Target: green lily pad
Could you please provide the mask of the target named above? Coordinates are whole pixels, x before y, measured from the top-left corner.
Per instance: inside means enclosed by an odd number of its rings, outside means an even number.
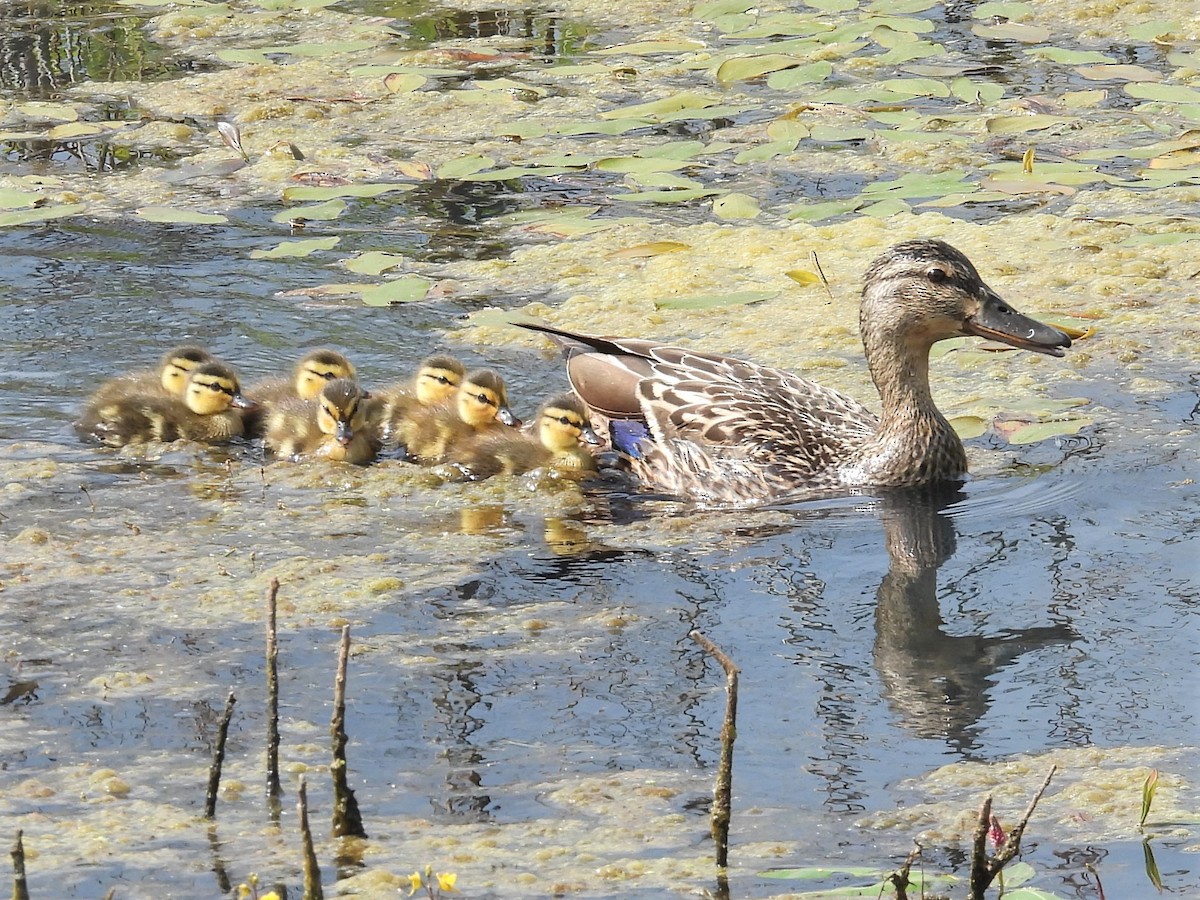
[[[476,154],[469,154],[447,162],[437,169],[436,178],[446,180],[456,180],[492,167],[495,162],[492,158]]]
[[[879,877],[882,873],[877,869],[851,866],[841,867],[823,867],[811,866],[809,867],[770,869],[758,873],[760,877],[787,880],[825,880],[837,875],[856,877]]]
[[[362,183],[356,184],[323,186],[315,185],[302,185],[290,187],[284,190],[283,199],[290,202],[301,201],[323,201],[346,197],[355,198],[373,198],[392,191],[410,191],[414,189],[413,185],[398,183]]]
[[[796,149],[798,141],[794,140],[783,140],[779,141],[773,141],[744,150],[735,155],[734,162],[740,165],[755,162],[763,162],[774,158],[778,156],[792,153]]]
[[[219,61],[233,64],[240,63],[256,65],[267,65],[273,63],[262,50],[245,48],[226,48],[216,51],[215,56]]]
[[[942,81],[924,78],[898,78],[881,81],[881,85],[888,90],[899,92],[911,93],[913,97],[919,96],[945,98],[950,96],[950,88]]]
[[[1005,42],[1036,43],[1044,43],[1050,39],[1050,29],[1040,26],[1011,22],[991,25],[977,24],[972,27],[972,31],[976,36],[986,40]]]
[[[597,50],[591,51],[591,55],[598,56],[621,55],[638,55],[675,54],[693,52],[705,49],[705,43],[695,40],[676,39],[672,40],[653,40],[639,41]]]
[[[799,65],[772,73],[767,80],[768,86],[773,89],[782,91],[789,90],[805,85],[817,83],[824,81],[832,74],[832,64],[825,59],[805,65]]]
[[[966,440],[978,437],[986,432],[990,423],[986,420],[978,416],[963,415],[949,418],[949,423],[961,439]]]
[[[137,208],[135,214],[146,221],[160,223],[213,225],[228,223],[228,218],[221,214],[197,212],[198,211],[157,206]]]
[[[316,238],[282,242],[274,247],[267,250],[258,249],[251,251],[250,257],[254,259],[269,259],[302,258],[318,251],[333,249],[340,241],[340,237],[332,237]]]
[[[643,174],[653,172],[664,172],[677,171],[689,164],[683,160],[646,158],[634,156],[625,157],[609,157],[598,160],[594,165],[596,170],[619,173],[632,173]]]
[[[654,300],[656,309],[701,310],[743,305],[765,301],[778,296],[779,291],[743,291],[730,294],[718,295],[712,294],[662,298]]]
[[[683,92],[662,99],[640,103],[607,111],[600,114],[600,119],[629,119],[660,120],[665,116],[686,111],[696,112],[715,105],[719,102],[717,99],[690,92]]]
[[[679,203],[724,194],[724,189],[695,188],[693,189],[665,190],[654,190],[623,194],[611,195],[610,200],[633,203]]]
[[[377,276],[408,261],[402,256],[381,251],[366,251],[355,257],[341,261],[343,265],[347,270],[358,274]]]
[[[287,223],[295,220],[328,221],[338,218],[347,209],[347,202],[342,199],[332,199],[322,203],[282,210],[272,217],[272,221],[279,223]]]
[[[634,183],[643,189],[692,189],[705,187],[704,183],[695,179],[688,178],[669,172],[646,172],[642,173],[628,173],[625,181]]]
[[[972,9],[971,14],[975,19],[994,19],[998,17],[1007,20],[1021,21],[1034,13],[1033,7],[1029,3],[1018,0],[987,0]]]
[[[1079,417],[1022,425],[1012,430],[1008,430],[997,424],[998,429],[1006,436],[1009,443],[1017,444],[1034,443],[1042,441],[1055,437],[1074,434],[1083,428],[1092,424],[1093,419],[1085,417]]]
[[[909,32],[916,34],[924,34],[932,32],[934,28],[934,23],[927,19],[906,16],[876,15],[866,19],[865,26],[872,29],[879,26],[883,26],[894,31]]]
[[[783,142],[788,141],[796,142],[808,137],[810,132],[807,126],[793,118],[781,118],[773,121],[766,127],[767,135],[773,141]]]
[[[16,209],[34,207],[45,201],[45,196],[35,192],[28,192],[10,188],[0,188],[0,209]]]
[[[71,122],[78,119],[78,111],[68,104],[42,101],[31,101],[15,105],[15,110],[22,115],[31,119]]]
[[[1124,92],[1135,98],[1171,103],[1200,103],[1200,90],[1177,84],[1167,84],[1147,82],[1134,82],[1124,85]]]
[[[821,143],[832,143],[870,140],[875,137],[875,133],[867,128],[848,126],[834,126],[822,124],[816,124],[811,127],[810,138],[814,141]]]
[[[758,200],[750,195],[735,192],[713,200],[713,213],[722,219],[729,220],[751,219],[758,216],[761,210]]]
[[[1161,81],[1164,77],[1161,73],[1143,66],[1128,64],[1112,64],[1104,63],[1100,64],[1079,66],[1074,70],[1082,77],[1089,80],[1114,80],[1134,82],[1148,81],[1155,82]]]
[[[389,72],[383,79],[384,86],[390,93],[397,94],[412,93],[424,86],[428,80],[425,75],[413,72]]]
[[[1014,134],[1047,129],[1068,124],[1070,120],[1065,117],[1047,114],[1032,114],[1030,115],[1005,115],[992,117],[986,120],[985,127],[990,134]]]
[[[69,140],[74,138],[89,137],[102,133],[111,132],[111,128],[99,123],[81,122],[69,122],[51,128],[47,135],[52,140]]]
[[[780,54],[763,54],[765,55],[735,57],[727,60],[718,67],[715,73],[716,80],[723,84],[730,84],[740,81],[750,80],[779,70],[798,66],[802,61],[794,57]]]
[[[566,136],[573,136],[594,135],[618,136],[630,131],[647,127],[648,121],[644,119],[628,118],[620,118],[607,121],[573,122],[561,124],[550,129],[550,133]]]
[[[785,216],[790,220],[798,220],[812,223],[844,214],[856,210],[863,204],[863,200],[857,198],[853,199],[839,200],[800,204],[791,208]]]
[[[414,275],[407,275],[363,291],[360,297],[366,306],[388,306],[393,304],[419,301],[425,298],[433,282],[429,279]]]
[[[996,82],[979,81],[964,77],[955,79],[951,84],[950,89],[952,94],[965,102],[972,103],[977,102],[992,103],[1004,97],[1006,87]]]
[[[865,200],[879,194],[885,194],[890,198],[905,199],[943,196],[950,193],[968,193],[977,189],[977,185],[967,180],[967,173],[951,171],[936,174],[916,173],[909,173],[891,181],[876,181],[865,186],[862,193]]]
[[[511,180],[533,176],[546,178],[571,172],[573,169],[565,167],[539,166],[511,166],[498,169],[484,171],[462,176],[459,180],[466,182],[497,181]]]
[[[28,209],[15,210],[0,214],[0,227],[6,227],[30,224],[77,215],[83,212],[87,208],[85,204],[68,204],[57,206],[47,206]]]
[[[1171,20],[1156,20],[1138,24],[1132,24],[1126,27],[1125,31],[1130,39],[1143,41],[1156,41],[1164,36],[1180,30],[1179,22]]]
[[[1056,47],[1039,47],[1026,49],[1024,53],[1029,56],[1046,60],[1052,62],[1068,65],[1116,63],[1116,58],[1097,51],[1085,51]]]
[[[858,0],[805,0],[806,5],[823,12],[831,13],[844,12],[857,8],[858,4]]]

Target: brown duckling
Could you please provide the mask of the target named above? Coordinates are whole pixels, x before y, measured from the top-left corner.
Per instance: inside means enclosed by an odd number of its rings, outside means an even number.
[[[388,387],[372,394],[378,402],[379,434],[384,444],[394,444],[397,440],[397,430],[421,408],[428,407],[449,399],[456,393],[465,375],[465,368],[459,360],[447,355],[434,355],[422,360],[414,377],[411,382]]]
[[[207,443],[225,442],[244,433],[243,410],[252,404],[241,394],[238,378],[232,369],[220,362],[207,362],[194,367],[188,376],[182,397],[169,396],[159,385],[144,393],[130,392],[115,396],[98,396],[90,402],[75,427],[82,438],[113,446],[160,441],[188,440]]]
[[[274,406],[292,400],[313,400],[320,394],[325,384],[336,379],[356,379],[356,369],[342,353],[328,348],[321,348],[309,352],[300,360],[290,378],[277,377],[258,382],[247,389],[247,395],[253,399],[258,406],[257,412],[248,417],[248,431],[256,432],[265,427],[266,419]]]
[[[189,373],[200,364],[218,361],[209,351],[198,346],[181,345],[173,348],[164,355],[156,369],[138,370],[121,375],[102,384],[91,398],[93,404],[101,400],[112,400],[132,395],[145,396],[156,394],[183,398]]]
[[[409,457],[428,463],[446,462],[451,448],[464,439],[490,429],[521,424],[508,408],[505,384],[497,372],[489,369],[478,369],[467,374],[454,397],[431,406],[417,408],[409,418],[399,423],[395,430],[396,443],[405,448]]]
[[[475,436],[469,436],[458,445],[451,448],[450,456],[453,462],[475,477],[486,478],[495,475],[514,475],[545,467],[583,472],[596,471],[596,462],[592,455],[580,442],[596,445],[601,441],[591,427],[587,408],[574,394],[564,393],[548,399],[538,411],[533,435],[510,429],[491,429]]]
[[[369,393],[350,379],[336,379],[326,383],[316,398],[311,400],[293,399],[276,405],[267,416],[265,444],[276,455],[290,457],[317,457],[356,464],[365,464],[375,457],[378,446],[369,418]]]

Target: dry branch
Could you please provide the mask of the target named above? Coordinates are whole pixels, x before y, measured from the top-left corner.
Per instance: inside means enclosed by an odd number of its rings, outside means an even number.
[[[279,699],[277,626],[277,596],[280,585],[277,578],[272,578],[267,596],[266,627],[267,721],[266,793],[269,811],[273,820],[278,821],[282,791],[279,769],[279,748],[280,744],[279,721]]]
[[[234,693],[230,690],[223,714],[219,724],[213,761],[210,770],[206,793],[205,810],[204,817],[210,820],[215,818],[216,805],[228,731],[236,700]]]
[[[334,708],[331,723],[332,754],[331,771],[333,794],[332,834],[336,837],[349,836],[367,838],[353,790],[349,787],[346,754],[348,738],[345,728],[345,693],[350,643],[349,625],[342,628],[335,682]]]
[[[11,851],[13,866],[13,877],[12,900],[30,900],[27,886],[25,866],[25,856],[23,844],[23,830],[17,830],[14,844]]]
[[[301,776],[299,784],[297,805],[302,842],[304,884],[302,896],[303,900],[323,900],[323,893],[321,885],[320,867],[316,856],[308,816],[306,780]]]
[[[739,669],[728,656],[698,630],[692,630],[688,636],[721,665],[726,675],[727,691],[727,700],[724,720],[721,733],[721,748],[711,814],[711,830],[716,847],[716,864],[722,870],[727,866],[728,850],[728,837],[731,819],[732,774],[733,750],[736,733],[736,718]]]
[[[1002,846],[998,848],[995,856],[989,858],[986,851],[986,845],[991,819],[992,799],[990,795],[983,800],[974,834],[968,900],[984,900],[986,891],[999,872],[1020,852],[1020,842],[1030,818],[1056,771],[1056,767],[1052,766],[1041,785],[1030,801],[1020,821],[1009,833]]]

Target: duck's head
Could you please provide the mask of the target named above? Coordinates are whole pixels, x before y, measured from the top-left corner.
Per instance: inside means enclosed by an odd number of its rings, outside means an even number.
[[[353,379],[357,376],[354,367],[344,355],[336,351],[322,348],[312,351],[305,355],[296,367],[294,378],[294,385],[297,395],[304,399],[313,399],[319,395],[327,382],[337,379]]]
[[[418,400],[422,405],[430,405],[452,397],[459,388],[465,375],[465,367],[456,358],[446,355],[429,356],[421,362],[415,378],[415,393]]]
[[[317,398],[318,410],[317,418],[318,426],[323,433],[333,436],[340,445],[347,446],[353,441],[356,432],[365,428],[366,412],[365,402],[371,395],[352,380],[343,378],[330,381],[324,385]]]
[[[457,392],[456,403],[457,412],[462,421],[475,427],[485,426],[497,420],[505,425],[519,425],[520,421],[509,410],[504,382],[499,374],[489,369],[478,369],[467,374]]]
[[[543,446],[549,450],[556,452],[567,451],[578,447],[581,442],[595,445],[600,443],[600,439],[591,427],[587,410],[583,403],[573,394],[566,393],[551,398],[543,404],[538,413],[538,437]]]
[[[249,408],[253,403],[242,396],[239,379],[231,368],[219,362],[209,362],[197,366],[192,370],[188,378],[184,395],[184,402],[189,409],[198,415],[205,416],[215,415],[227,411],[230,407]]]
[[[173,396],[180,397],[184,395],[190,373],[199,365],[215,361],[215,357],[205,349],[197,346],[185,345],[173,348],[164,355],[160,363],[159,372],[162,387]]]
[[[1072,342],[1067,335],[1018,312],[985,283],[965,255],[941,240],[912,240],[895,245],[872,263],[865,276],[860,322],[864,343],[870,348],[873,343],[884,342],[905,346],[915,353],[926,351],[935,341],[966,335],[978,335],[1019,348],[1061,357]]]

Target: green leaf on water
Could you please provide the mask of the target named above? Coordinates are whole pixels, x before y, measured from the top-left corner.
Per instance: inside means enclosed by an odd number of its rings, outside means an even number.
[[[446,180],[455,180],[460,179],[464,176],[476,173],[493,166],[495,162],[492,158],[476,154],[469,154],[447,162],[437,169],[436,178]]]
[[[704,142],[697,140],[689,141],[672,141],[656,146],[651,146],[638,151],[637,156],[646,158],[684,160],[691,159],[705,152],[707,148]]]
[[[14,210],[6,213],[0,213],[0,227],[6,227],[24,225],[77,215],[83,212],[87,208],[85,204],[68,204],[59,206],[48,206],[29,209]]]
[[[273,63],[261,50],[245,48],[224,48],[216,51],[215,56],[219,61],[227,63],[241,63],[259,65],[267,65]]]
[[[645,102],[606,111],[600,114],[600,118],[605,120],[620,119],[636,119],[661,120],[665,116],[687,111],[693,113],[716,105],[720,100],[689,92],[681,93],[657,100]]]
[[[976,36],[986,40],[1004,42],[1037,43],[1044,43],[1050,39],[1050,29],[1040,26],[1011,22],[991,25],[979,24],[972,26],[972,31]]]
[[[307,185],[293,186],[284,190],[283,199],[290,202],[301,201],[324,201],[342,197],[363,198],[373,198],[392,191],[410,191],[414,189],[413,185],[398,183],[366,183],[362,184],[335,185],[329,186]]]
[[[715,74],[717,81],[723,84],[730,84],[760,77],[767,74],[799,65],[801,61],[795,57],[779,54],[765,54],[754,56],[742,56],[729,59],[719,65]]]
[[[887,218],[900,213],[911,212],[911,207],[905,201],[895,198],[888,198],[867,206],[862,207],[859,211],[862,215],[866,215],[878,218]]]
[[[989,425],[988,421],[978,416],[964,415],[949,418],[949,422],[961,440],[969,440],[980,436],[986,432]]]
[[[648,172],[646,173],[628,173],[625,177],[626,182],[630,182],[642,189],[693,189],[706,187],[702,181],[677,175],[670,172]]]
[[[390,93],[397,94],[411,93],[424,86],[427,82],[426,76],[412,72],[389,72],[383,79],[384,86]]]
[[[285,224],[293,220],[304,219],[314,221],[329,221],[337,218],[348,208],[345,200],[336,198],[318,204],[282,210],[272,217],[272,221]]]
[[[623,55],[640,55],[673,54],[693,52],[705,49],[705,44],[701,41],[681,39],[674,40],[647,40],[628,43],[598,50],[591,51],[591,55],[596,56]]]
[[[836,126],[821,124],[814,124],[810,130],[810,138],[814,141],[821,143],[828,143],[849,142],[870,140],[876,136],[872,129],[849,126]]]
[[[844,214],[855,210],[862,205],[864,201],[858,198],[839,200],[811,203],[803,203],[793,207],[786,213],[787,219],[804,221],[812,223]]]
[[[0,209],[15,209],[33,207],[45,201],[46,197],[40,193],[23,191],[11,188],[0,188]]]
[[[641,191],[633,193],[610,195],[610,200],[633,203],[681,203],[727,193],[720,189],[696,188],[694,189],[664,190]]]
[[[1134,82],[1160,82],[1164,76],[1159,72],[1142,66],[1130,64],[1106,64],[1101,64],[1076,66],[1075,72],[1087,80],[1114,80]]]
[[[51,128],[46,136],[52,140],[69,140],[73,138],[88,137],[112,131],[112,127],[105,127],[109,123],[69,122]]]
[[[1022,52],[1029,56],[1066,65],[1077,65],[1091,63],[1113,63],[1117,61],[1115,57],[1096,51],[1084,51],[1058,47],[1047,46],[1027,49]]]
[[[1028,3],[1017,0],[987,0],[972,9],[971,14],[975,19],[993,19],[998,17],[1007,20],[1019,21],[1032,15],[1034,11],[1033,7]]]
[[[1125,85],[1123,89],[1129,95],[1136,98],[1169,103],[1200,103],[1200,90],[1177,84],[1167,84],[1148,82],[1133,82]]]
[[[709,20],[718,16],[741,13],[755,6],[753,0],[709,0],[694,7],[692,13],[695,18],[702,20]]]
[[[1040,130],[1068,124],[1070,120],[1065,117],[1046,114],[1032,114],[1030,115],[1004,115],[992,117],[986,120],[985,127],[990,134],[1014,134]]]
[[[317,251],[333,249],[340,241],[340,237],[332,237],[316,238],[283,242],[267,250],[258,249],[251,251],[250,257],[254,259],[276,259],[305,257]]]
[[[757,873],[760,877],[787,880],[825,880],[837,875],[856,877],[877,877],[883,874],[879,869],[860,867],[818,867],[814,866],[785,869],[771,869]]]
[[[366,306],[388,306],[393,304],[419,301],[425,298],[433,282],[426,278],[415,275],[407,275],[363,291],[360,297]]]
[[[734,162],[740,165],[749,163],[766,161],[775,157],[793,152],[796,148],[797,140],[774,141],[749,148],[738,153],[734,158]]]
[[[783,117],[773,120],[767,127],[766,131],[769,138],[776,142],[796,142],[809,136],[809,128],[795,119]]]
[[[829,13],[844,12],[857,8],[858,4],[858,0],[805,0],[806,5],[823,12]]]
[[[986,103],[992,103],[1002,98],[1006,92],[1004,86],[995,82],[979,81],[963,77],[954,80],[951,84],[950,89],[952,94],[965,102],[972,103],[979,101]]]
[[[1025,883],[1035,876],[1036,871],[1032,865],[1024,862],[1013,862],[1003,868],[1003,879],[1006,897],[1011,888],[1015,888]]]
[[[633,156],[609,157],[598,160],[593,166],[596,170],[609,172],[643,174],[654,172],[669,172],[678,170],[686,167],[688,163],[682,160],[645,158]]]
[[[1003,896],[1005,900],[1065,900],[1062,895],[1038,889],[1030,888],[1020,888],[1014,891],[1005,890]]]
[[[666,254],[685,251],[691,248],[691,245],[674,241],[654,241],[625,247],[606,253],[606,257],[614,259],[644,259]]]
[[[68,104],[43,101],[31,101],[15,105],[15,110],[25,117],[31,119],[70,122],[78,119],[78,111]]]
[[[135,214],[146,221],[158,223],[193,224],[213,225],[227,223],[228,219],[225,215],[158,206],[136,208]]]
[[[758,200],[750,195],[734,192],[713,200],[713,213],[722,219],[729,220],[751,219],[758,216],[761,210]]]
[[[718,295],[712,294],[662,298],[654,300],[656,309],[701,310],[743,305],[760,302],[774,298],[778,295],[779,291],[743,291],[730,294]]]
[[[1128,25],[1125,30],[1130,39],[1143,41],[1155,41],[1180,29],[1179,23],[1172,20],[1156,20],[1148,22]]]
[[[1093,419],[1085,417],[1079,417],[1021,425],[1012,430],[1001,429],[998,424],[998,429],[1005,433],[1009,442],[1015,444],[1023,444],[1040,442],[1055,437],[1074,434],[1083,428],[1091,424]]]
[[[916,34],[924,34],[932,32],[934,28],[933,22],[927,19],[913,17],[885,15],[881,16],[872,16],[863,24],[869,28],[883,26],[894,31],[909,32]]]
[[[354,257],[342,261],[342,265],[348,270],[357,274],[377,276],[408,261],[403,256],[382,251],[366,251]]]
[[[482,171],[462,176],[459,180],[466,182],[497,181],[513,180],[529,176],[546,177],[546,178],[563,174],[573,171],[573,168],[544,166],[511,166],[498,169]]]
[[[624,134],[629,131],[648,127],[648,121],[638,118],[620,118],[610,121],[568,122],[553,127],[547,132],[566,136],[598,135],[617,136]]]
[[[770,88],[777,90],[790,90],[805,85],[817,83],[824,81],[832,74],[832,64],[824,59],[809,64],[796,66],[772,73],[768,78],[767,83]]]

